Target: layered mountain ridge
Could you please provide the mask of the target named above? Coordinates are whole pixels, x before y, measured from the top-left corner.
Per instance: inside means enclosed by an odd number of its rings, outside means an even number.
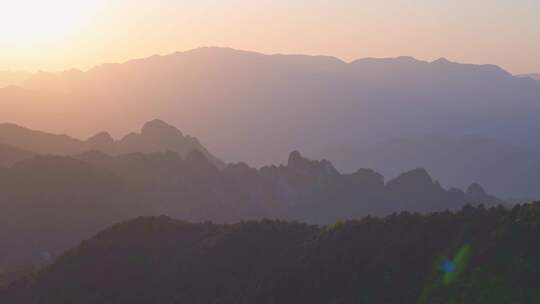
[[[504,198],[535,197],[540,182],[540,155],[537,151],[503,143],[492,139],[475,136],[465,136],[455,137],[438,134],[426,134],[421,136],[413,136],[393,139],[356,150],[353,149],[339,152],[343,154],[353,154],[361,163],[387,176],[392,176],[419,167],[423,167],[439,180],[444,185],[449,185],[464,188],[475,182],[479,182],[495,194]]]
[[[184,158],[172,151],[164,153],[135,153],[113,156],[95,150],[72,156],[39,155],[19,162],[9,168],[0,168],[0,188],[3,194],[0,198],[0,247],[10,249],[0,252],[0,265],[9,265],[25,261],[39,264],[43,255],[54,256],[110,224],[138,216],[163,214],[192,221],[212,221],[224,223],[268,218],[303,221],[316,224],[330,223],[343,219],[359,218],[367,215],[380,216],[402,211],[421,212],[456,210],[468,203],[492,206],[505,203],[485,193],[479,185],[474,185],[466,192],[456,189],[445,189],[422,169],[416,169],[385,182],[383,176],[369,169],[360,169],[351,174],[342,174],[327,160],[316,161],[305,158],[298,151],[291,152],[287,165],[271,166],[255,169],[243,163],[231,164],[220,170],[198,150],[194,150]]]
[[[198,150],[214,164],[220,168],[224,167],[225,163],[214,156],[195,138],[189,135],[185,135],[178,129],[158,119],[144,123],[140,133],[130,133],[119,140],[115,140],[108,132],[101,132],[85,140],[80,140],[67,135],[58,135],[29,129],[10,123],[0,124],[0,143],[13,149],[22,149],[18,158],[1,158],[3,165],[11,165],[26,155],[31,156],[35,154],[70,155],[74,155],[93,150],[97,150],[112,155],[126,154],[132,152],[147,153],[173,151],[185,158],[193,150]],[[23,150],[35,153],[22,153]]]
[[[540,130],[537,118],[540,114],[540,84],[529,77],[516,77],[496,66],[453,63],[446,59],[427,62],[408,57],[381,59],[362,59],[348,63],[332,57],[291,55],[269,55],[223,48],[202,48],[189,51],[135,60],[119,64],[106,64],[85,72],[69,71],[64,73],[36,75],[19,88],[13,87],[0,89],[0,99],[3,103],[0,119],[55,132],[73,134],[85,138],[105,129],[115,136],[128,133],[141,122],[159,117],[204,139],[208,150],[229,161],[243,161],[253,166],[285,162],[284,156],[292,150],[298,150],[315,159],[329,158],[341,172],[351,172],[360,167],[372,167],[381,172],[388,168],[375,168],[361,151],[392,139],[418,137],[428,132],[454,138],[472,135],[540,155],[540,146],[537,140]],[[508,197],[540,195],[536,190],[520,193],[530,177],[497,178],[496,174],[484,174],[460,169],[463,187],[477,180],[499,196]],[[455,184],[454,172],[441,170],[436,176],[446,184]],[[484,160],[481,155],[464,155],[460,162]],[[489,153],[500,158],[506,157],[495,150]],[[427,167],[427,161],[414,166]],[[118,119],[119,112],[122,117],[122,124]]]

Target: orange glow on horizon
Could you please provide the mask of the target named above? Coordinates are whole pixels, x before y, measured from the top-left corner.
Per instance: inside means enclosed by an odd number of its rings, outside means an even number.
[[[70,0],[20,0],[4,3],[0,15],[0,70],[63,70],[72,68],[87,69],[106,62],[123,62],[131,59],[186,50],[204,46],[220,46],[266,53],[295,53],[335,56],[347,61],[365,57],[395,57],[405,55],[427,60],[445,57],[458,62],[497,64],[513,73],[540,72],[540,25],[536,13],[540,8],[540,1],[519,0],[512,3],[496,0],[429,2],[424,0],[366,1],[341,0],[337,1],[316,0],[280,1],[210,0],[188,1]]]

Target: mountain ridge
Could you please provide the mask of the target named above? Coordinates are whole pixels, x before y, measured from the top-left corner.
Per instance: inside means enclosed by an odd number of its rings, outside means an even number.
[[[328,224],[338,220],[359,218],[367,215],[381,216],[403,211],[427,213],[433,211],[456,210],[469,203],[477,205],[493,206],[507,203],[488,194],[476,185],[467,191],[444,188],[423,169],[417,169],[386,181],[383,176],[369,169],[360,169],[352,174],[340,174],[328,160],[311,160],[296,152],[290,152],[288,164],[255,169],[243,163],[231,164],[220,170],[198,150],[194,150],[184,158],[175,152],[135,153],[112,156],[95,150],[72,156],[39,155],[19,162],[10,167],[0,168],[0,188],[2,192],[0,199],[0,247],[10,249],[0,251],[0,268],[7,267],[29,261],[31,265],[43,263],[43,256],[54,257],[83,239],[116,222],[139,216],[165,215],[192,221],[213,221],[219,223],[230,223],[246,220],[276,219],[307,222],[311,224]]]
[[[23,125],[32,125],[58,133],[67,133],[87,138],[104,129],[115,137],[139,127],[139,123],[157,117],[203,138],[208,149],[226,161],[245,162],[255,167],[286,162],[285,155],[297,149],[316,159],[328,158],[343,172],[353,172],[356,168],[369,166],[360,154],[350,153],[395,138],[405,138],[430,132],[459,137],[470,133],[533,151],[540,151],[540,145],[536,139],[540,129],[536,118],[540,113],[540,85],[531,79],[515,77],[492,65],[457,64],[444,59],[427,62],[408,58],[369,60],[347,63],[328,57],[274,56],[228,49],[207,48],[106,66],[88,72],[67,74],[51,84],[38,82],[33,90],[0,89],[0,99],[5,100],[6,110],[0,113],[0,120],[14,121]],[[513,197],[527,181],[519,176],[508,185],[494,190],[500,196]],[[490,184],[463,170],[468,183],[475,181]],[[89,114],[100,118],[88,121]],[[118,123],[118,113],[122,113],[122,123]],[[534,197],[540,193],[528,193]]]
[[[268,220],[243,222],[234,224],[192,223],[173,219],[167,216],[141,217],[113,225],[63,254],[49,266],[0,290],[0,300],[14,304],[73,302],[84,304],[100,302],[133,303],[166,303],[178,300],[191,303],[357,303],[361,301],[372,303],[450,303],[463,300],[469,303],[533,303],[539,299],[536,287],[540,281],[536,254],[540,245],[537,238],[540,203],[515,206],[512,210],[467,206],[455,212],[443,212],[421,215],[404,212],[383,218],[367,217],[359,220],[339,222],[322,227],[290,222]],[[460,268],[459,273],[449,277],[444,261],[450,261]],[[454,256],[464,256],[464,261],[458,265]]]
[[[513,145],[505,144],[495,140],[474,135],[458,136],[446,136],[439,134],[426,134],[424,135],[391,139],[361,150],[347,150],[347,153],[359,155],[359,162],[384,174],[390,176],[419,167],[424,167],[441,181],[444,185],[464,188],[475,182],[479,182],[490,189],[497,195],[507,198],[525,196],[536,196],[536,190],[535,182],[540,176],[536,173],[540,168],[540,152]],[[513,182],[520,179],[519,183]],[[460,169],[466,167],[466,171]]]
[[[384,63],[388,64],[399,63],[411,63],[420,64],[424,66],[457,65],[464,67],[497,71],[506,76],[514,76],[499,66],[494,64],[483,64],[461,63],[451,61],[444,57],[431,61],[418,59],[412,56],[382,57],[366,57],[345,61],[337,57],[326,55],[318,55],[292,54],[274,53],[270,54],[254,51],[243,50],[227,47],[201,47],[184,51],[178,51],[167,54],[159,55],[157,54],[149,56],[132,59],[126,61],[106,63],[100,64],[86,70],[70,69],[58,72],[47,72],[41,71],[33,74],[21,87],[32,87],[33,77],[37,77],[36,79],[51,77],[74,76],[80,76],[85,74],[98,73],[111,68],[119,68],[129,66],[137,66],[151,61],[158,62],[166,62],[170,60],[174,62],[175,58],[188,55],[211,56],[221,55],[236,56],[244,55],[248,57],[267,58],[279,58],[294,63],[294,59],[299,59],[300,62],[305,61],[313,63],[318,61],[325,62],[327,66],[332,64],[343,67],[349,66],[360,65],[364,63]],[[536,76],[539,74],[521,74],[515,76],[519,78]]]
[[[23,154],[30,157],[36,154],[75,155],[91,150],[98,150],[113,155],[123,154],[131,152],[145,152],[143,153],[174,151],[185,157],[193,150],[199,150],[218,167],[223,168],[225,163],[213,155],[195,138],[188,135],[184,135],[181,131],[159,119],[155,119],[145,123],[139,133],[129,133],[117,141],[108,133],[103,131],[85,140],[78,139],[65,134],[54,134],[30,129],[11,123],[0,123],[0,143],[27,150],[32,152],[26,153],[20,152],[21,156],[15,160],[22,160]],[[6,165],[13,165],[15,161],[2,158]]]

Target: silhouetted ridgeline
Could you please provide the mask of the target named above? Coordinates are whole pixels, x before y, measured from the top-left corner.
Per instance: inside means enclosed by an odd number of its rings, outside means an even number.
[[[290,153],[287,164],[256,169],[242,163],[229,165],[221,170],[197,148],[183,157],[176,152],[134,153],[112,156],[95,150],[71,156],[36,155],[14,148],[8,151],[19,151],[22,160],[10,167],[0,167],[0,208],[0,247],[8,249],[0,251],[0,268],[21,263],[39,265],[110,224],[138,216],[164,214],[177,218],[194,221],[236,222],[242,220],[273,218],[285,220],[298,220],[311,223],[332,223],[341,219],[359,218],[368,215],[384,215],[404,210],[421,212],[457,210],[467,203],[493,205],[504,202],[485,193],[479,185],[474,185],[465,191],[443,188],[422,169],[412,170],[386,182],[382,175],[368,169],[361,169],[351,174],[340,174],[328,160],[315,161],[306,158],[297,152]],[[152,133],[148,138],[161,138],[161,131],[173,133],[180,139],[179,131],[165,127],[158,121],[146,125],[141,135]],[[50,147],[50,135],[39,133],[29,139],[44,138],[37,148]],[[132,148],[149,151],[163,147],[148,145],[144,141]],[[77,148],[80,142],[61,135],[55,140],[75,143]],[[28,141],[16,142],[21,137],[14,137],[12,144]],[[151,127],[154,123],[158,126],[153,134]],[[26,135],[29,131],[23,129],[16,129]]]
[[[112,226],[59,257],[53,264],[43,270],[0,291],[0,302],[14,304],[55,303],[184,303],[263,304],[286,303],[386,303],[409,304],[452,303],[536,303],[540,301],[540,260],[538,256],[540,249],[540,203],[514,207],[510,210],[503,208],[466,207],[456,213],[444,212],[425,215],[406,213],[395,214],[381,219],[372,218],[338,223],[320,228],[302,224],[277,221],[247,222],[229,225],[195,224],[174,220],[164,216],[140,218]]]
[[[29,129],[8,123],[0,124],[0,144],[7,145],[41,154],[66,155],[75,155],[91,150],[98,150],[113,155],[137,152],[145,153],[173,151],[185,158],[193,149],[201,152],[215,165],[220,168],[226,166],[223,162],[208,152],[198,139],[184,134],[176,128],[160,120],[153,120],[144,124],[140,133],[130,133],[119,140],[114,140],[108,132],[101,132],[85,140],[80,140],[67,135],[58,135]],[[33,156],[26,153],[19,152],[19,157],[4,157],[6,146],[0,146],[0,165],[5,164],[10,165],[24,157]]]
[[[159,117],[204,139],[209,150],[225,160],[260,166],[284,162],[288,152],[298,150],[315,159],[329,158],[341,172],[351,172],[360,167],[368,167],[383,173],[397,168],[374,167],[377,155],[363,150],[393,138],[410,138],[432,133],[459,139],[464,136],[475,135],[480,139],[470,153],[459,143],[447,145],[452,151],[435,155],[434,159],[443,159],[457,150],[456,158],[459,164],[469,162],[477,165],[470,167],[454,166],[452,170],[433,171],[430,154],[424,154],[414,166],[426,168],[445,185],[453,185],[457,179],[462,187],[477,180],[499,197],[540,196],[540,187],[530,180],[540,180],[539,174],[507,177],[503,171],[537,161],[540,149],[540,127],[539,118],[540,83],[530,78],[517,77],[494,65],[459,64],[443,59],[427,62],[408,57],[382,59],[366,58],[347,63],[331,56],[269,55],[223,48],[202,48],[189,51],[135,60],[120,64],[102,65],[85,72],[40,73],[33,76],[20,87],[0,88],[1,111],[0,120],[79,136],[93,134],[104,129],[114,134],[125,134],[144,121]],[[508,159],[506,151],[519,147],[517,153],[510,155],[509,162],[487,162],[493,159]],[[485,139],[493,140],[497,146],[509,145],[504,150],[492,149],[493,145],[482,146]],[[490,158],[476,152],[482,149],[489,152]],[[524,185],[528,185],[528,193],[523,193]],[[533,152],[523,154],[519,149]]]
[[[455,137],[436,134],[430,134],[419,136],[393,139],[349,153],[353,154],[367,166],[387,176],[394,176],[402,172],[419,167],[424,168],[439,180],[444,185],[451,185],[459,187],[465,187],[474,182],[479,182],[496,195],[501,195],[505,198],[535,197],[540,189],[540,155],[537,151],[503,143],[490,139],[474,136],[465,136]]]

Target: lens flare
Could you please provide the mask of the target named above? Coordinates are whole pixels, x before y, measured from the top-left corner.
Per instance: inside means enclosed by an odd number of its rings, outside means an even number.
[[[448,258],[444,259],[442,265],[441,263],[441,268],[444,274],[443,277],[443,284],[447,285],[451,284],[456,281],[459,277],[465,270],[469,260],[471,252],[471,248],[469,244],[465,244],[465,245],[461,247],[455,256],[451,261]]]

